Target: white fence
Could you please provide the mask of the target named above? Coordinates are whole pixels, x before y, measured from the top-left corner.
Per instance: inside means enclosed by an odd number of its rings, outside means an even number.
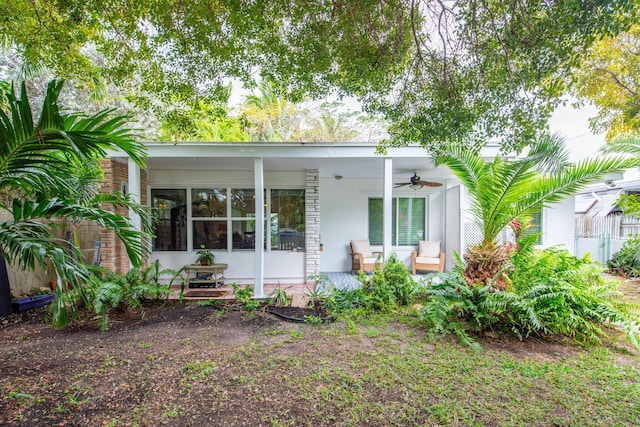
[[[594,259],[604,263],[611,258],[612,255],[620,249],[629,236],[640,234],[640,218],[631,216],[613,215],[614,216],[586,218],[576,218],[575,225],[575,255],[581,257],[589,251]]]
[[[575,222],[575,237],[596,237],[605,234],[609,234],[611,239],[619,240],[628,238],[631,235],[635,235],[640,234],[640,218],[632,216],[612,215],[611,216],[586,218],[577,218]]]

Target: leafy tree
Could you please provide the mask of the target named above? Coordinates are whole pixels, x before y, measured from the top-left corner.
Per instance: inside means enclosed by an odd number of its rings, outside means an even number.
[[[358,117],[356,112],[350,111],[344,111],[340,109],[341,104],[334,102],[332,103],[322,103],[317,110],[310,108],[305,109],[307,114],[306,122],[309,127],[301,132],[303,140],[313,142],[331,141],[336,142],[354,141],[360,133],[358,128],[360,124],[353,120]]]
[[[492,161],[485,160],[478,152],[457,144],[445,144],[435,155],[435,164],[448,166],[469,191],[471,202],[471,211],[483,234],[482,243],[468,249],[464,256],[466,262],[465,279],[470,286],[480,283],[491,284],[503,290],[507,283],[499,275],[508,264],[509,256],[506,246],[495,243],[499,233],[515,219],[572,195],[585,185],[609,172],[618,171],[638,164],[638,160],[619,157],[601,157],[581,161],[575,164],[569,164],[563,141],[559,136],[545,136],[532,143],[526,156],[513,159],[497,157]]]
[[[139,165],[144,166],[145,147],[136,142],[130,130],[124,127],[127,117],[113,116],[109,109],[91,116],[61,112],[57,100],[63,85],[62,81],[51,81],[38,119],[35,123],[24,83],[19,98],[13,89],[4,94],[6,109],[0,112],[0,209],[11,218],[0,223],[0,243],[3,259],[25,269],[33,269],[36,264],[46,267],[47,261],[51,262],[58,276],[64,281],[76,285],[87,277],[87,271],[80,260],[78,248],[68,246],[67,242],[52,235],[50,221],[67,218],[93,220],[120,237],[133,264],[140,265],[146,250],[146,232],[136,230],[130,219],[107,211],[106,206],[124,206],[132,209],[141,216],[143,230],[150,230],[152,218],[148,209],[134,202],[129,195],[97,193],[94,186],[97,174],[91,162],[106,155],[106,150],[121,150]]]
[[[599,110],[598,116],[590,122],[596,131],[607,131],[607,140],[612,140],[617,137],[640,132],[640,24],[635,24],[627,31],[612,37],[604,38],[593,45],[589,51],[588,61],[576,73],[576,93],[581,98],[591,100]]]
[[[267,80],[276,81],[288,99],[296,103],[306,95],[316,98],[334,89],[361,98],[368,111],[382,111],[392,122],[390,144],[417,142],[431,148],[444,141],[478,144],[491,137],[502,138],[507,146],[520,146],[545,130],[547,117],[567,88],[568,78],[583,61],[585,50],[599,37],[618,34],[638,19],[634,1],[569,0],[560,2],[516,0],[436,2],[427,0],[407,2],[401,0],[293,2],[282,0],[263,2],[237,2],[112,0],[107,7],[97,0],[54,2],[15,0],[0,4],[0,12],[13,18],[0,22],[0,33],[29,63],[43,64],[61,76],[72,76],[90,87],[105,78],[134,93],[142,104],[152,101],[139,95],[154,94],[165,102],[174,98],[191,99],[198,94],[214,95],[224,91],[225,79],[233,76],[249,84],[257,71]]]
[[[221,103],[199,100],[192,105],[177,105],[162,114],[159,139],[163,140],[176,141],[207,141],[240,142],[249,140],[249,135],[243,130],[244,124],[242,120],[229,116],[228,111]]]

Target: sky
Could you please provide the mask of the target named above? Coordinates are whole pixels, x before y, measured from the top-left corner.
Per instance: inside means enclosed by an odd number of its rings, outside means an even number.
[[[604,134],[593,134],[589,127],[589,118],[594,117],[597,112],[596,108],[591,105],[584,106],[579,109],[576,109],[569,105],[558,107],[549,122],[550,131],[564,136],[567,149],[571,152],[571,160],[575,161],[596,155],[598,151],[605,143],[605,138]]]

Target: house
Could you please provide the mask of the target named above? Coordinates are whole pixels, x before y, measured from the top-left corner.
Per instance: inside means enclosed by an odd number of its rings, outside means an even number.
[[[107,189],[127,191],[156,210],[160,220],[152,246],[151,261],[159,260],[163,267],[176,269],[195,262],[195,252],[203,246],[214,251],[216,262],[229,265],[224,274],[227,281],[254,284],[257,297],[263,295],[264,283],[303,283],[321,272],[342,272],[351,270],[350,239],[367,239],[388,258],[392,250],[410,267],[410,254],[417,246],[418,240],[439,240],[446,255],[446,269],[452,268],[455,253],[479,241],[478,229],[468,213],[467,194],[447,167],[435,167],[423,148],[414,146],[392,148],[384,155],[376,154],[376,145],[365,143],[149,143],[147,167],[141,170],[126,158],[115,155],[104,162]],[[570,198],[550,209],[545,209],[540,218],[543,246],[562,244],[572,250],[574,200]],[[103,234],[102,265],[124,272],[128,267],[123,249],[112,235]],[[414,174],[434,186],[409,185]]]
[[[636,217],[623,215],[622,211],[617,205],[618,198],[622,195],[640,194],[640,181],[637,170],[629,170],[622,174],[610,174],[602,182],[591,185],[575,196],[575,255],[582,256],[589,252],[592,257],[602,263],[606,263],[614,253],[620,250],[630,235],[640,234],[640,219]]]

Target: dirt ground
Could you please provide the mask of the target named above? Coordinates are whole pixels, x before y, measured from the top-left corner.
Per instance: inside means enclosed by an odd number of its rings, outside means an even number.
[[[342,324],[320,326],[285,322],[270,314],[261,312],[249,317],[246,312],[171,301],[146,308],[142,318],[140,311],[115,317],[110,331],[98,332],[95,320],[87,319],[64,331],[52,330],[46,318],[46,309],[32,310],[0,320],[0,425],[42,426],[159,425],[251,425],[289,425],[274,422],[273,413],[284,419],[307,420],[309,425],[332,425],[331,421],[321,422],[307,418],[312,403],[290,386],[287,372],[305,372],[305,364],[313,364],[315,355],[323,351],[346,359],[367,349],[367,340],[342,341],[338,344],[330,339],[333,333],[347,335]],[[514,339],[490,336],[485,338],[496,349],[542,360],[558,360],[580,349],[552,341],[522,343]],[[409,326],[397,325],[398,333]],[[268,348],[270,358],[265,357]]]

